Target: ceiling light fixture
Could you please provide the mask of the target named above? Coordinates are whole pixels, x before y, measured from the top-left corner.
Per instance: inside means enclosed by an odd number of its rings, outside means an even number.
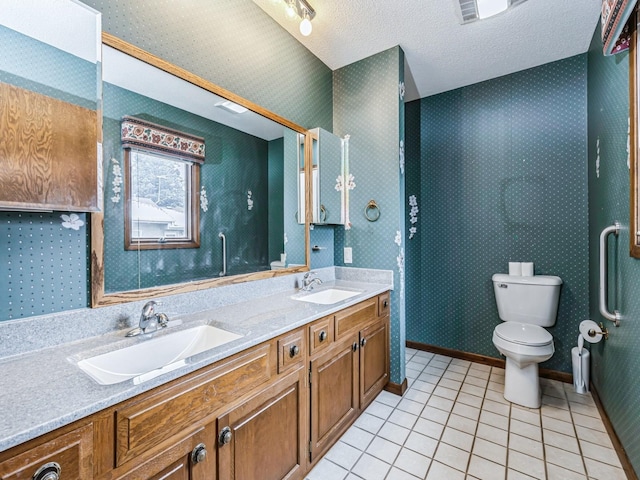
[[[285,14],[288,19],[293,19],[297,16],[301,18],[300,27],[300,33],[304,36],[310,35],[312,31],[312,25],[311,21],[315,18],[316,13],[307,0],[287,0],[285,4]]]
[[[527,0],[453,0],[458,17],[461,24],[469,23],[478,20],[488,18],[503,12],[516,5],[522,3]]]
[[[244,113],[248,111],[248,109],[242,106],[230,101],[221,101],[217,103],[216,102],[215,106],[235,114],[240,114]]]

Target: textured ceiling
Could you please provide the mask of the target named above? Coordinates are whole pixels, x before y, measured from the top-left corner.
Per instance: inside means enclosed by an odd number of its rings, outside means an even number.
[[[601,0],[530,0],[498,16],[460,26],[454,10],[453,0],[405,0],[401,1],[381,0],[308,0],[316,12],[312,35],[304,38],[299,32],[297,21],[290,21],[285,18],[283,5],[274,0],[252,0],[257,4],[330,68],[334,70],[397,45],[404,50],[408,69],[406,73],[407,99],[411,100],[439,93],[576,55],[587,51],[600,14]]]

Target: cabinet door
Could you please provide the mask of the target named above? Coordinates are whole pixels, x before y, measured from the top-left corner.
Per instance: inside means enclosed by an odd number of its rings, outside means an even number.
[[[143,460],[142,463],[132,468],[128,465],[116,469],[109,478],[116,480],[136,480],[140,479],[159,480],[216,480],[216,464],[215,451],[216,447],[215,434],[215,422],[212,423],[174,441],[166,441],[167,447],[159,450],[156,454]]]
[[[305,448],[308,422],[307,409],[306,369],[300,368],[254,396],[239,406],[218,418],[218,454],[219,476],[220,480],[259,480],[301,479],[306,469]]]
[[[311,408],[310,460],[313,462],[327,450],[352,422],[358,415],[359,390],[358,373],[358,335],[352,335],[310,362]]]
[[[389,374],[389,316],[384,318],[360,331],[360,408],[363,409],[373,400],[388,382]]]
[[[93,425],[89,424],[78,428],[12,457],[0,463],[0,480],[13,480],[32,479],[37,480],[57,478],[54,473],[59,471],[59,478],[83,480],[92,478]]]

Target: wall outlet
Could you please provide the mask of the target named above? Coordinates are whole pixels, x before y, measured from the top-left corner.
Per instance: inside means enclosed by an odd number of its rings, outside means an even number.
[[[345,247],[344,250],[344,263],[347,264],[347,263],[350,264],[352,263],[352,248],[350,247]]]

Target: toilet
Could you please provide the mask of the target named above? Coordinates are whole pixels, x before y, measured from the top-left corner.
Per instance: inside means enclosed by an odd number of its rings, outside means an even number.
[[[538,364],[551,358],[554,352],[553,336],[542,327],[550,327],[555,324],[562,279],[556,276],[518,276],[503,274],[494,274],[492,278],[499,316],[503,323],[496,326],[493,332],[493,342],[498,351],[506,357],[504,398],[510,402],[530,408],[539,408],[541,404],[541,392],[538,374]]]

